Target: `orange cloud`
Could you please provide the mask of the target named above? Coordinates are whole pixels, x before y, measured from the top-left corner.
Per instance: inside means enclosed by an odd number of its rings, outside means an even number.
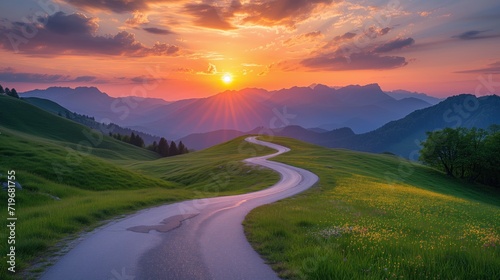
[[[247,14],[243,21],[247,23],[251,23],[268,26],[283,25],[293,27],[298,23],[308,19],[318,8],[330,5],[335,2],[339,2],[341,1],[325,0],[272,0],[270,1],[250,1],[250,3],[242,6],[243,7],[238,11]]]

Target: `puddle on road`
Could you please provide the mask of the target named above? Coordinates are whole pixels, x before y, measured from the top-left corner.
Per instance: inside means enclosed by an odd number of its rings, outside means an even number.
[[[181,226],[183,221],[190,219],[198,215],[198,213],[196,214],[188,214],[172,216],[165,219],[160,223],[162,224],[154,225],[144,225],[127,228],[127,230],[140,233],[148,233],[152,230],[155,230],[162,233],[168,232]]]

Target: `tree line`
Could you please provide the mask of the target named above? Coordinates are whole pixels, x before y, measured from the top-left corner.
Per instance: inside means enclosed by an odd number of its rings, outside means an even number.
[[[475,128],[447,128],[437,131],[427,132],[427,138],[422,144],[422,148],[420,152],[420,160],[424,163],[443,171],[449,176],[463,179],[473,182],[477,182],[491,186],[500,187],[500,125],[492,125],[488,130]]]
[[[130,136],[128,135],[122,135],[119,133],[114,133],[114,134],[110,132],[108,135],[118,140],[134,145],[138,147],[145,148],[159,154],[163,157],[167,157],[185,154],[189,152],[187,147],[180,141],[178,145],[173,141],[169,142],[162,136],[159,141],[160,142],[154,141],[151,145],[145,146],[144,141],[140,135],[136,135],[133,131]]]
[[[0,95],[5,95],[20,99],[19,98],[19,96],[15,88],[10,89],[6,87],[5,90],[0,84]]]

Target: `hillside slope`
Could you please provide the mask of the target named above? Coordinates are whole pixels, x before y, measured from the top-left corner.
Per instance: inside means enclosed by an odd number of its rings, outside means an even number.
[[[139,131],[128,128],[124,128],[114,123],[105,125],[96,121],[94,117],[78,114],[71,111],[50,100],[46,99],[39,98],[33,97],[27,97],[22,99],[23,100],[33,105],[46,111],[66,118],[90,128],[98,130],[105,134],[109,134],[110,131],[114,134],[118,133],[122,135],[131,135],[132,132],[141,137],[144,141],[146,146],[152,144],[155,140],[158,144],[160,137],[149,134]]]
[[[147,160],[156,159],[160,157],[156,153],[119,141],[108,136],[69,120],[47,112],[28,103],[18,99],[11,98],[4,96],[0,96],[0,126],[33,136],[69,144],[72,148],[81,150],[86,152],[91,151],[92,154],[101,157],[111,159],[124,159]]]
[[[433,169],[392,156],[371,154],[338,149],[328,149],[294,140],[276,137],[271,141],[291,148],[291,152],[278,156],[276,161],[310,170],[320,177],[318,185],[298,196],[255,209],[245,218],[244,227],[251,244],[283,278],[292,279],[498,279],[500,275],[500,192],[494,189],[465,183],[451,178]]]

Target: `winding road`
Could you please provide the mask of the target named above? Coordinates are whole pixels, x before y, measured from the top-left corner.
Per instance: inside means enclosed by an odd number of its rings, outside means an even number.
[[[245,216],[254,208],[292,196],[309,188],[318,181],[318,177],[311,172],[284,164],[266,160],[290,150],[286,147],[258,140],[254,137],[248,137],[246,141],[278,150],[274,154],[246,159],[245,162],[270,168],[281,174],[281,180],[270,188],[256,192],[240,195],[193,200],[147,209],[96,229],[46,271],[41,278],[45,280],[74,279],[136,280],[141,279],[233,279],[279,279],[276,274],[252,248],[245,237],[242,225]]]

